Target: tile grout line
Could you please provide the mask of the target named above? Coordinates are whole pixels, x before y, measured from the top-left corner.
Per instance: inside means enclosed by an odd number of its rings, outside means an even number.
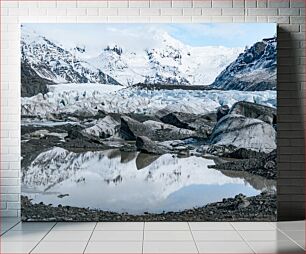
[[[238,235],[242,238],[243,242],[245,242],[248,247],[254,252],[252,253],[256,253],[256,252],[248,242],[245,238],[244,240],[244,237],[240,234],[239,230],[237,230],[231,222],[229,222],[230,224]]]
[[[278,227],[277,230],[284,234],[288,239],[300,247],[304,250],[305,250],[305,247],[302,246],[292,238],[288,235],[285,233],[286,232],[280,229]],[[304,244],[305,246],[305,243]]]
[[[187,222],[191,235],[193,240],[196,247],[197,253],[201,253],[200,252],[198,248],[197,244],[194,238],[193,233],[190,226],[189,222]]]
[[[277,222],[272,223],[274,222],[269,222],[270,225],[273,226],[274,229],[277,229]]]
[[[11,230],[20,223],[22,222],[21,221],[17,222],[17,223],[12,225],[9,229],[6,230],[2,233],[0,235],[1,236],[10,231]]]
[[[143,223],[143,233],[142,244],[142,248],[141,253],[143,254],[144,252],[144,241],[145,227],[145,220]]]
[[[97,221],[94,227],[88,240],[84,249],[83,254],[84,254],[86,250],[92,236],[97,226],[98,222]]]
[[[41,242],[51,231],[55,226],[57,223],[57,221],[50,229],[38,242],[28,253],[32,253],[34,250],[39,244],[40,242],[41,244]]]

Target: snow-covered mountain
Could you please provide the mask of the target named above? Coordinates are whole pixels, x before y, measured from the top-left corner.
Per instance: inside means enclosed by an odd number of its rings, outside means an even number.
[[[82,52],[81,48],[76,47],[77,51],[70,51],[53,42],[45,37],[40,35],[33,31],[28,30],[22,27],[21,40],[21,62],[22,66],[26,64],[28,66],[38,74],[41,78],[49,80],[55,83],[94,83],[111,84],[120,85],[117,81],[110,76],[106,74],[101,70],[91,65],[86,61],[80,58],[80,54],[76,54],[75,52]],[[22,79],[22,84],[24,83]]]
[[[155,31],[148,34],[159,46],[155,48],[148,48],[142,51],[131,51],[120,47],[120,45],[108,46],[101,52],[99,56],[88,60],[92,65],[103,70],[104,72],[113,77],[125,86],[137,83],[154,84],[198,85],[207,85],[211,84],[217,75],[229,64],[236,59],[243,50],[242,48],[228,48],[220,46],[192,47],[181,42],[175,39],[165,32]]]
[[[98,56],[89,58],[86,52],[86,46],[77,44],[73,47],[66,48],[59,43],[55,42],[22,26],[21,46],[22,58],[22,63],[27,63],[41,77],[49,80],[55,83],[89,83],[120,84],[126,86],[138,83],[153,84],[199,85],[208,85],[212,83],[216,76],[242,52],[243,48],[228,48],[220,46],[193,47],[186,45],[170,36],[168,33],[159,31],[150,31],[148,35],[154,43],[154,48],[146,48],[137,50],[133,49],[122,48],[120,44],[106,47],[96,54]]]
[[[246,48],[244,52],[233,62],[223,71],[220,73],[211,86],[216,88],[220,88],[224,90],[258,91],[269,90],[276,90],[276,80],[277,64],[276,53],[277,55],[276,46],[276,37],[272,38],[266,39],[256,43],[250,48]]]

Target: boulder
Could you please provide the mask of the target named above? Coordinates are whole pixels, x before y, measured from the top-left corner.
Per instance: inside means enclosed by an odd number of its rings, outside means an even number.
[[[143,135],[146,136],[150,135],[150,129],[142,123],[135,120],[127,116],[122,116],[121,118],[120,135],[126,140],[136,140],[136,137],[139,136]]]
[[[198,136],[196,132],[191,130],[186,129],[178,128],[174,126],[151,120],[141,123],[131,118],[126,116],[121,116],[121,124],[120,131],[121,137],[127,140],[136,140],[136,136],[146,136],[152,140],[157,141],[176,140],[189,138]]]
[[[203,115],[198,115],[189,113],[177,112],[173,112],[164,116],[159,119],[163,122],[177,127],[196,131],[200,136],[207,137],[211,132],[216,122],[216,114],[214,113]]]
[[[66,140],[65,141],[58,145],[68,150],[81,149],[108,149],[111,147],[105,144],[104,144],[102,140],[96,137],[91,136],[82,132],[83,131],[75,130],[72,129],[68,131],[68,135],[64,138]]]
[[[216,156],[221,157],[225,157],[237,159],[246,159],[264,155],[265,153],[252,150],[244,148],[238,148],[232,145],[209,145],[208,148],[203,152]]]
[[[162,145],[157,142],[153,141],[147,137],[143,136],[139,136],[136,140],[136,145],[137,149],[143,152],[153,154],[163,154],[171,152],[168,148]]]
[[[249,118],[253,118],[261,120],[269,124],[276,124],[276,115],[277,113],[275,108],[270,107],[250,102],[243,101],[239,101],[234,104],[230,110],[229,114],[237,114],[242,115]]]
[[[104,118],[97,120],[94,121],[94,125],[83,130],[82,132],[85,134],[95,137],[101,138],[103,139],[108,138],[117,134],[118,134],[120,126],[120,122],[119,122],[112,117],[110,116],[105,116]]]
[[[244,171],[249,172],[249,173],[262,176],[268,179],[276,179],[277,173],[277,154],[275,149],[271,153],[262,155],[255,158],[247,159],[240,160],[227,162],[214,165],[210,165],[207,167],[212,168],[213,168],[221,170]]]
[[[217,110],[217,121],[218,121],[224,116],[228,114],[230,109],[228,105],[222,105],[224,106],[220,106]]]
[[[276,149],[276,132],[272,125],[269,124],[258,119],[248,118],[242,115],[232,114],[228,114],[221,119],[216,125],[211,134],[210,139],[210,143],[219,145],[223,146],[227,146],[231,145],[238,148],[243,148],[254,151],[259,152],[268,153]]]

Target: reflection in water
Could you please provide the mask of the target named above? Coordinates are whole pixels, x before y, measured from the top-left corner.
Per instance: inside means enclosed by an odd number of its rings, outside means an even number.
[[[113,150],[78,153],[73,153],[61,148],[56,147],[39,155],[27,169],[23,169],[23,194],[33,198],[33,202],[42,202],[55,205],[59,204],[80,207],[87,207],[118,212],[127,212],[133,214],[140,214],[144,212],[159,213],[165,211],[177,211],[202,206],[208,203],[219,201],[225,198],[234,196],[239,193],[243,193],[248,196],[256,195],[264,189],[275,189],[275,183],[266,181],[261,185],[262,180],[260,177],[247,174],[223,172],[214,169],[210,169],[206,166],[214,164],[214,160],[193,156],[182,158],[169,154],[155,156],[134,152],[121,152],[117,149]],[[70,194],[62,198],[57,197],[61,194]]]
[[[135,159],[138,153],[136,152],[129,152],[121,151],[121,161],[119,162],[123,163],[127,163]]]
[[[225,175],[230,177],[234,177],[236,178],[238,177],[243,179],[247,182],[254,188],[258,190],[261,190],[266,189],[270,191],[271,191],[275,190],[276,182],[276,180],[268,179],[264,177],[257,175],[255,175],[245,171],[239,171],[223,170],[217,169]],[[212,157],[213,160],[215,164],[217,164],[224,163],[230,161],[237,160],[239,159],[222,158],[216,157]]]
[[[157,155],[142,153],[138,153],[136,160],[136,166],[138,170],[142,169],[148,166],[158,159],[160,156],[161,155]]]

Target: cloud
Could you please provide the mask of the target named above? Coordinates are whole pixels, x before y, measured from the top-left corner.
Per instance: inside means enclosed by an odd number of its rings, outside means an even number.
[[[25,24],[25,26],[42,34],[51,39],[60,43],[66,47],[71,48],[77,45],[85,45],[89,54],[95,54],[102,51],[107,45],[112,46],[117,45],[123,48],[132,51],[142,51],[146,48],[151,48],[158,47],[161,42],[160,35],[166,33],[185,44],[193,46],[201,46],[216,45],[230,47],[242,47],[252,44],[265,37],[274,35],[276,26],[273,24],[201,24],[197,23],[181,24],[89,24],[40,24]]]

